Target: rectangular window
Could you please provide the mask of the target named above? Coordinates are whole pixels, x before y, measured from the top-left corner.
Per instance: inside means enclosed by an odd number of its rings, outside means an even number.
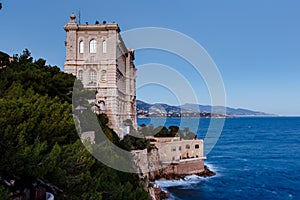
[[[78,79],[82,81],[83,79],[83,71],[81,69],[78,73]]]
[[[102,49],[103,47],[102,51],[103,49],[103,53],[107,53],[107,42],[104,40],[102,44]]]
[[[84,45],[83,41],[80,41],[79,46],[79,53],[84,53]]]
[[[96,72],[93,70],[89,72],[89,80],[92,81],[96,81]]]
[[[90,48],[90,53],[96,53],[96,49],[97,45],[96,39],[95,41],[94,39],[90,41],[90,46],[89,44]]]
[[[91,62],[94,62],[95,60],[95,56],[91,56],[90,59]]]

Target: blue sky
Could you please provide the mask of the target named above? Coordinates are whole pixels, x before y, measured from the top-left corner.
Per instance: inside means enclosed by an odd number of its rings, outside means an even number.
[[[98,21],[117,22],[120,26],[122,31],[143,27],[160,27],[172,29],[188,35],[204,47],[216,64],[222,76],[227,96],[227,105],[233,107],[239,107],[284,115],[300,115],[300,2],[296,0],[279,1],[271,0],[234,1],[230,0],[224,1],[219,0],[203,1],[156,0],[148,1],[117,1],[113,0],[109,1],[92,0],[78,1],[61,1],[53,0],[49,1],[31,0],[26,1],[0,0],[3,5],[0,15],[0,50],[12,54],[19,53],[27,47],[35,58],[41,57],[47,60],[47,64],[56,65],[63,68],[65,56],[65,48],[64,44],[65,33],[62,27],[68,22],[70,13],[81,11],[81,23]],[[172,67],[177,70],[190,71],[185,69],[190,69],[189,63],[171,54],[164,52],[147,50],[136,52],[136,66],[147,63],[161,63]],[[172,92],[155,85],[138,89],[137,98],[151,102],[163,102],[171,104],[179,103]],[[193,76],[191,71],[186,74],[194,88],[200,88],[197,96],[200,104],[210,104],[209,94],[201,77]]]

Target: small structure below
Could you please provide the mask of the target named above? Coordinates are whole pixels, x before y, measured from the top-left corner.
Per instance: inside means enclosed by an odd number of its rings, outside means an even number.
[[[151,148],[150,149],[138,150],[132,151],[134,158],[135,163],[140,173],[140,178],[144,181],[145,187],[149,192],[153,199],[164,199],[160,197],[162,196],[166,197],[169,195],[161,191],[158,186],[155,186],[154,181],[162,178],[167,179],[183,179],[185,176],[193,174],[206,177],[215,175],[215,173],[209,170],[204,164],[204,159],[207,159],[204,155],[203,140],[199,139],[185,140],[179,138],[181,137],[146,137],[152,141],[150,144]]]

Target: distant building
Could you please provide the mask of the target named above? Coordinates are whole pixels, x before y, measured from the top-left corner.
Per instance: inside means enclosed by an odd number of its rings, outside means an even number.
[[[85,88],[96,91],[96,106],[98,110],[94,111],[101,113],[105,112],[110,120],[110,127],[114,129],[122,139],[124,131],[123,121],[129,119],[133,122],[133,126],[137,127],[136,122],[136,69],[134,65],[134,51],[127,48],[122,40],[118,24],[114,23],[106,23],[100,24],[97,20],[95,24],[80,24],[76,23],[74,14],[71,14],[69,23],[64,26],[66,33],[66,60],[64,66],[65,71],[74,75],[82,82]]]
[[[176,163],[184,161],[193,160],[203,160],[207,158],[204,155],[203,140],[199,139],[187,140],[183,140],[178,137],[157,137],[153,139],[155,140],[155,142],[151,142],[158,148],[158,152],[161,162],[164,164]]]
[[[177,137],[158,137],[148,136],[147,139],[150,139],[152,148],[151,147],[150,151],[147,149],[131,151],[134,157],[135,163],[141,173],[143,178],[148,177],[152,180],[155,180],[158,176],[159,178],[172,177],[177,177],[195,174],[203,173],[205,171],[204,162],[205,158],[204,151],[203,140],[198,139],[188,140],[184,140]]]

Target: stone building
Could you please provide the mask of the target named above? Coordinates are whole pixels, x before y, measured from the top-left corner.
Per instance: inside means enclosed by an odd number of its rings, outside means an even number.
[[[191,160],[203,160],[207,158],[204,155],[203,140],[199,139],[187,140],[183,140],[178,137],[158,137],[153,139],[157,142],[153,142],[158,149],[158,153],[160,158],[160,161],[164,164],[176,163],[183,162]]]
[[[151,137],[147,137],[152,140],[151,145],[156,148],[151,148],[149,153],[147,149],[131,151],[133,155],[136,166],[138,166],[138,169],[144,179],[147,177],[151,180],[157,180],[157,178],[175,179],[184,177],[185,176],[193,174],[200,174],[205,172],[204,161],[206,158],[204,152],[203,140],[199,139],[187,140],[180,139],[179,137]]]
[[[129,119],[133,122],[133,126],[136,126],[136,69],[134,63],[134,51],[127,48],[122,40],[118,24],[114,23],[109,23],[103,22],[101,25],[97,20],[95,24],[80,24],[76,22],[76,16],[72,14],[68,23],[64,28],[66,32],[66,60],[64,66],[65,71],[74,75],[82,82],[85,88],[96,91],[96,106],[100,109],[96,112],[105,112],[110,120],[110,127],[114,129],[118,134],[121,139],[125,131],[123,121]]]

